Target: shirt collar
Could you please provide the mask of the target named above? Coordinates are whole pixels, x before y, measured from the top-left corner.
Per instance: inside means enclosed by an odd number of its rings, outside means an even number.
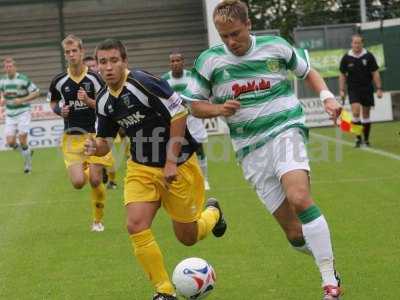
[[[353,49],[349,50],[348,55],[356,58],[360,58],[361,57],[367,53],[367,51],[364,47],[361,52],[359,54],[355,54],[353,50],[351,50]]]

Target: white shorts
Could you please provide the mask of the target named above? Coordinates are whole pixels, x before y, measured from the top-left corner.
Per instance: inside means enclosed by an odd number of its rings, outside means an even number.
[[[31,117],[31,111],[27,111],[13,117],[7,116],[6,115],[5,126],[5,135],[8,136],[14,136],[18,133],[19,134],[25,134],[29,133]]]
[[[245,156],[241,164],[245,178],[253,185],[260,199],[264,204],[270,213],[273,214],[278,209],[285,199],[285,195],[280,181],[282,176],[289,171],[298,170],[305,170],[310,171],[308,155],[306,147],[304,143],[304,138],[297,128],[292,128],[282,133],[261,147]]]
[[[203,123],[202,120],[191,115],[188,115],[187,120],[187,126],[192,137],[199,143],[203,143],[207,142],[208,136],[207,132]]]

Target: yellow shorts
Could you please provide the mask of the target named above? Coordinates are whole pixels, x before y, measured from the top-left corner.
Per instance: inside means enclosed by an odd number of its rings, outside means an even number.
[[[199,219],[203,208],[205,197],[204,180],[197,159],[197,155],[191,155],[188,161],[178,167],[178,172],[177,179],[170,185],[167,191],[166,184],[163,175],[163,169],[161,168],[146,166],[129,160],[127,164],[127,171],[125,179],[124,196],[124,205],[135,202],[148,202],[161,200],[162,205],[173,220],[183,223],[188,223],[193,222]]]
[[[113,165],[114,160],[111,154],[111,151],[103,157],[93,156],[88,156],[84,154],[84,145],[85,141],[89,138],[89,136],[95,137],[95,134],[91,134],[69,135],[64,133],[62,141],[62,148],[64,156],[64,161],[67,168],[73,165],[78,163],[99,164],[109,167]]]

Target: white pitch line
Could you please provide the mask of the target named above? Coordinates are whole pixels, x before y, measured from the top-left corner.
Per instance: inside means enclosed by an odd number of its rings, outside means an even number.
[[[400,155],[397,155],[393,153],[378,149],[376,149],[368,147],[360,147],[362,148],[356,149],[363,151],[375,154],[400,161]],[[354,144],[343,140],[315,133],[311,133],[309,134],[317,138],[329,141],[336,143],[339,143],[347,146],[354,147]]]

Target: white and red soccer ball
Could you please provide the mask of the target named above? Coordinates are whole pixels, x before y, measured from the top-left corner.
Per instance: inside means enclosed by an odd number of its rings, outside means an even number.
[[[172,281],[175,286],[177,293],[187,299],[193,300],[194,299],[202,299],[208,296],[215,287],[216,277],[214,270],[210,264],[203,259],[199,258],[188,258],[181,261],[174,269],[172,277]]]

